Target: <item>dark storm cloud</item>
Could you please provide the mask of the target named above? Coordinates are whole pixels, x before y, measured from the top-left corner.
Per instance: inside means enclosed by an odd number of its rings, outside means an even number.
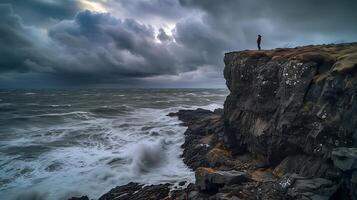
[[[205,1],[195,0],[180,0],[181,4],[186,7],[190,7],[206,11],[205,20],[213,29],[219,29],[226,34],[227,37],[236,42],[238,48],[252,48],[254,44],[254,37],[260,32],[263,36],[267,36],[265,41],[267,47],[277,47],[284,44],[296,44],[323,42],[332,42],[346,40],[356,40],[357,27],[355,20],[357,17],[356,7],[357,9],[357,1],[351,0],[342,1],[328,0],[304,0],[296,1],[274,0],[263,0],[265,1],[255,0],[246,1],[240,0],[228,0],[221,2],[210,0]],[[251,45],[245,42],[249,41]]]
[[[17,46],[27,46],[30,44],[29,40],[26,36],[25,32],[27,32],[22,29],[22,25],[19,17],[15,15],[13,15],[10,5],[1,5],[0,3],[0,16],[2,20],[0,21],[1,31],[1,37],[0,39],[3,45],[4,44],[11,45],[16,47]],[[22,30],[22,33],[16,30],[18,29]]]
[[[297,24],[305,24],[311,21],[318,21],[332,24],[339,27],[340,23],[334,23],[336,22],[340,22],[345,25],[351,25],[357,15],[355,11],[357,6],[357,2],[353,0],[338,1],[332,0],[304,0],[296,1],[274,0],[253,0],[249,1],[239,0],[225,0],[224,2],[220,2],[213,0],[199,1],[201,0],[179,0],[183,6],[194,7],[207,11],[211,15],[221,18],[228,18],[233,17],[238,20],[247,20],[264,17],[276,19],[280,21],[293,22],[300,22]]]
[[[6,3],[11,5],[14,10],[14,12],[24,19],[25,19],[27,24],[44,26],[42,25],[49,25],[55,21],[72,18],[80,9],[80,4],[75,0],[2,0],[1,3]]]
[[[288,47],[297,45],[349,41],[357,40],[357,27],[355,21],[357,17],[357,1],[307,0],[294,1],[276,0],[227,0],[223,1],[211,0],[110,0],[104,1],[88,0],[84,1],[74,0],[55,1],[51,0],[26,0],[22,1],[4,0],[5,4],[0,4],[0,51],[1,55],[0,66],[0,83],[17,83],[36,80],[38,84],[49,82],[59,85],[70,85],[107,84],[159,86],[160,84],[181,86],[183,82],[192,84],[215,83],[223,83],[222,74],[222,59],[225,52],[246,49],[255,49],[256,34],[263,34],[262,48]],[[85,4],[94,7],[103,8],[111,13],[100,13],[92,11],[83,11],[81,7]],[[22,81],[15,81],[17,76]]]
[[[29,58],[37,59],[37,56],[33,50],[35,45],[34,40],[34,29],[24,27],[21,21],[21,18],[13,13],[10,5],[4,4],[0,4],[0,36],[0,53],[1,57],[0,62],[0,73],[10,71],[27,72],[32,67],[26,64],[35,64]]]
[[[171,55],[171,51],[170,47],[155,41],[156,36],[152,27],[141,24],[134,20],[130,19],[118,19],[107,13],[95,13],[88,11],[83,11],[78,14],[74,20],[64,21],[52,27],[49,31],[50,38],[54,40],[56,46],[63,48],[63,55],[69,60],[74,60],[66,67],[62,66],[61,70],[70,73],[75,72],[82,73],[87,72],[97,76],[98,73],[121,77],[143,77],[161,74],[172,74],[176,73],[177,68],[168,66],[172,66],[176,63],[175,57]]]
[[[46,74],[50,76],[60,77],[64,80],[76,84],[109,83],[126,83],[135,81],[139,78],[150,77],[160,75],[176,75],[180,73],[195,70],[200,66],[192,64],[191,58],[200,55],[193,49],[186,49],[184,37],[188,30],[178,27],[177,38],[180,44],[173,42],[171,36],[165,35],[163,29],[157,36],[152,26],[142,24],[132,19],[119,19],[108,13],[99,13],[88,11],[79,12],[73,20],[64,20],[49,28],[45,38],[41,38],[41,33],[35,31],[21,23],[21,18],[13,13],[8,5],[4,5],[0,8],[7,12],[2,12],[3,18],[0,29],[3,30],[5,38],[0,50],[10,56],[1,59],[1,70],[5,72],[22,72]],[[197,59],[197,63],[206,64]],[[185,56],[190,51],[191,57]],[[14,42],[18,43],[17,46],[10,43]],[[156,38],[161,36],[161,42]]]
[[[216,65],[220,62],[223,54],[224,49],[229,45],[229,39],[224,37],[218,30],[215,30],[200,20],[185,20],[177,24],[174,34],[176,41],[184,46],[191,51],[191,54],[186,56],[189,58],[191,64],[196,65],[210,65],[208,64]]]

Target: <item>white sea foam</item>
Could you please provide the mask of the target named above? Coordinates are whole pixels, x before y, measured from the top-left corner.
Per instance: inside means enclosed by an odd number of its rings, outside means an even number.
[[[28,118],[45,117],[63,117],[70,118],[81,119],[88,120],[93,119],[92,113],[83,111],[72,111],[74,112],[57,113],[51,113],[35,115],[27,117]]]
[[[4,183],[0,189],[0,199],[14,199],[28,197],[40,199],[66,199],[72,196],[86,195],[95,199],[115,186],[126,184],[131,181],[147,184],[156,184],[166,182],[177,183],[181,181],[194,182],[193,172],[184,164],[181,158],[182,151],[181,146],[184,141],[184,135],[185,127],[180,126],[180,122],[176,118],[165,116],[170,112],[175,112],[181,109],[190,109],[203,108],[212,110],[223,107],[218,102],[202,106],[194,106],[183,104],[178,104],[173,107],[163,109],[143,108],[137,108],[111,118],[101,118],[91,113],[94,107],[84,110],[33,115],[30,117],[42,117],[37,121],[43,121],[54,116],[66,119],[65,122],[46,126],[18,127],[11,129],[17,137],[11,140],[2,142],[0,148],[0,175],[0,182]],[[6,148],[32,148],[43,147],[48,148],[38,154],[26,157],[26,153],[22,155],[6,155],[2,153],[6,142]],[[58,102],[52,102],[45,105],[65,105],[68,103]],[[172,102],[181,100],[175,96],[168,98]],[[114,106],[121,108],[123,103]],[[193,93],[183,97],[193,96]]]
[[[54,104],[52,105],[48,105],[51,107],[70,107],[73,105],[69,104],[59,105]]]
[[[184,164],[180,158],[184,127],[179,126],[180,121],[166,116],[167,110],[147,109],[141,109],[134,112],[125,119],[95,119],[83,124],[69,124],[65,127],[58,126],[47,130],[48,134],[44,134],[38,138],[33,138],[32,143],[51,143],[78,134],[82,137],[78,139],[83,143],[82,147],[72,147],[56,149],[47,153],[42,154],[38,159],[31,162],[13,159],[11,164],[6,166],[26,170],[21,173],[16,172],[8,174],[8,179],[15,180],[7,185],[7,189],[1,194],[11,199],[26,195],[17,193],[19,187],[12,191],[11,188],[20,185],[24,191],[31,191],[31,195],[37,195],[49,199],[58,199],[79,193],[88,195],[92,198],[96,198],[114,186],[124,184],[133,181],[149,184],[156,184],[164,182],[193,181],[193,174]],[[156,138],[142,132],[143,126],[151,127],[151,131],[155,131],[159,134]],[[129,127],[119,128],[113,126],[114,122],[119,123],[129,123]],[[57,188],[45,194],[40,192],[50,185]],[[19,145],[32,142],[27,139],[17,143]],[[96,132],[85,132],[96,128],[102,131]],[[175,135],[167,135],[168,131]],[[4,168],[0,171],[12,170]],[[76,186],[75,191],[72,185]],[[65,115],[70,113],[61,113]]]
[[[51,113],[47,114],[35,115],[38,116],[62,116],[69,115],[84,114],[90,114],[89,112],[79,111],[74,111],[74,112],[58,113]]]

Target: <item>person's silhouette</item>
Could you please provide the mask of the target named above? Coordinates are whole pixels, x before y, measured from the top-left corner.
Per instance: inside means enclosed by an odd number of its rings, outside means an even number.
[[[261,37],[263,36],[259,35],[258,34],[257,40],[258,50],[261,50]]]

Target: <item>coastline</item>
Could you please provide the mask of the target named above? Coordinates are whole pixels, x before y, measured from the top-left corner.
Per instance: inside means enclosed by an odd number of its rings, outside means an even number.
[[[225,101],[223,110],[208,111],[203,109],[183,110],[168,115],[180,119],[183,125],[188,127],[184,134],[185,138],[182,157],[185,164],[195,171],[195,184],[189,184],[185,189],[171,188],[171,184],[165,184],[146,186],[133,183],[117,187],[102,196],[98,200],[123,199],[173,199],[214,200],[265,199],[269,200],[292,199],[353,199],[357,199],[357,117],[356,113],[357,105],[356,94],[357,76],[356,43],[349,44],[308,46],[289,49],[278,49],[263,51],[244,51],[227,53],[224,58],[225,66],[224,73],[230,93]],[[86,197],[70,199],[85,200]]]

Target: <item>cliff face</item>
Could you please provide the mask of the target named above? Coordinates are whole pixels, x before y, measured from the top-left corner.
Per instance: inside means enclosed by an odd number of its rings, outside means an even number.
[[[322,158],[327,158],[331,156],[331,152],[338,147],[356,147],[357,132],[357,43],[351,44],[310,46],[288,49],[278,49],[267,51],[244,51],[227,53],[224,58],[225,65],[224,74],[230,93],[224,105],[224,114],[226,142],[237,151],[248,151],[267,160],[269,164],[275,165],[290,155],[302,154]]]

